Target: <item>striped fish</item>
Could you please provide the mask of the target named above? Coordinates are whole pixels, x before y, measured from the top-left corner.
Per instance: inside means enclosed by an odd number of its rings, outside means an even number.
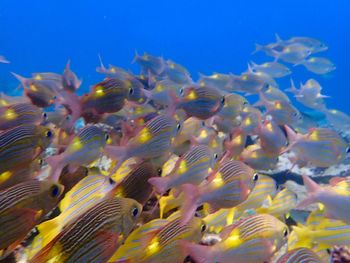
[[[303,135],[297,134],[290,128],[286,127],[287,134],[290,141],[290,146],[288,149],[295,153],[298,159],[308,162],[315,166],[320,167],[328,167],[332,165],[337,164],[344,160],[345,156],[349,149],[349,145],[344,140],[336,131],[330,129],[322,128],[313,128],[307,133]]]
[[[30,103],[17,103],[8,106],[0,107],[0,130],[4,130],[16,127],[16,126],[28,124],[39,124],[43,119],[42,110]]]
[[[209,118],[213,116],[219,112],[222,108],[225,102],[225,97],[217,89],[205,86],[201,87],[195,86],[190,86],[182,90],[183,97],[179,103],[175,106],[179,109],[183,109],[189,117],[195,117],[204,120]]]
[[[218,116],[225,118],[232,119],[238,117],[243,109],[244,106],[248,104],[248,101],[242,96],[238,94],[232,93],[225,95],[225,102],[223,107],[220,112],[219,110]]]
[[[256,210],[257,213],[267,213],[276,217],[280,217],[284,215],[285,214],[289,213],[290,210],[295,208],[297,204],[297,197],[295,193],[286,188],[279,192],[272,200],[270,196],[269,195],[268,201],[269,203],[257,209]]]
[[[203,221],[199,218],[194,218],[184,226],[180,222],[181,218],[177,217],[160,228],[156,233],[148,231],[145,235],[149,241],[138,248],[138,253],[127,262],[142,262],[149,262],[172,263],[183,262],[187,254],[181,246],[181,241],[186,240],[198,243],[201,239],[206,230],[206,227]],[[138,239],[143,238],[140,236],[144,233],[139,233]]]
[[[170,151],[172,142],[176,134],[181,126],[172,117],[165,115],[160,115],[150,120],[140,129],[136,135],[127,142],[126,146],[115,146],[107,145],[105,151],[111,158],[118,159],[118,163],[114,169],[114,170],[118,169],[123,162],[131,157],[137,157],[145,159],[157,158],[165,154]]]
[[[85,95],[82,99],[82,106],[83,112],[87,112],[92,111],[99,114],[107,113],[111,113],[120,111],[123,107],[125,103],[125,99],[127,98],[130,89],[125,81],[115,78],[108,78],[93,86],[89,94]]]
[[[31,181],[26,181],[13,186],[2,191],[0,191],[0,215],[5,212],[15,207],[18,208],[26,208],[36,210],[41,210],[45,214],[47,213],[58,203],[59,199],[63,192],[63,186],[57,183],[49,181],[29,180]]]
[[[297,248],[287,252],[278,259],[276,263],[321,263],[323,262],[321,258],[313,251],[312,250],[307,248],[301,247],[302,248]]]
[[[79,166],[83,165],[87,165],[99,158],[104,148],[109,137],[102,129],[96,126],[92,125],[88,125],[81,129],[72,140],[63,153],[53,156],[48,157],[46,160],[52,169],[51,174],[52,179],[56,181],[58,180],[64,167],[69,164],[69,171],[74,172]]]
[[[61,185],[47,181],[30,180],[16,185],[0,192],[0,250],[5,249],[7,251],[0,253],[0,257],[10,253],[25,237],[34,226],[38,223],[40,219],[56,206],[64,189]]]
[[[26,249],[26,254],[29,259],[33,258],[38,252],[42,248],[50,242],[61,232],[64,227],[74,221],[80,216],[98,203],[104,200],[114,188],[115,184],[109,177],[97,174],[93,174],[85,177],[72,188],[59,203],[59,207],[61,214],[55,218],[44,222],[37,226],[39,234],[35,237],[30,245]]]
[[[219,168],[209,180],[207,184],[199,186],[188,184],[183,185],[182,188],[185,196],[185,200],[181,208],[183,220],[184,223],[192,217],[197,207],[204,203],[208,203],[211,209],[217,210],[221,208],[231,208],[243,202],[248,196],[253,188],[255,183],[258,179],[258,174],[252,169],[250,167],[239,161],[225,161]]]
[[[23,125],[2,132],[0,135],[0,163],[1,161],[0,173],[1,173],[15,169],[17,167],[30,164],[52,141],[53,135],[52,131],[48,128],[42,126],[30,125]]]
[[[209,168],[213,167],[215,159],[215,155],[208,146],[204,145],[200,145],[193,147],[178,159],[176,163],[174,168],[170,174],[164,177],[158,178],[152,178],[148,180],[154,187],[157,192],[163,194],[167,190],[174,187],[178,187],[186,183],[199,184],[208,176],[209,172]]]
[[[350,245],[350,225],[347,224],[339,220],[332,220],[326,219],[326,222],[323,222],[315,228],[315,226],[313,229],[306,226],[300,225],[292,227],[296,235],[297,239],[296,246],[301,246],[311,248],[315,247],[319,250],[322,249],[331,248],[334,246],[346,246]]]
[[[123,245],[119,247],[117,251],[114,254],[109,261],[112,262],[121,262],[131,260],[139,255],[139,250],[143,245],[142,240],[144,236],[152,236],[158,232],[161,228],[169,222],[169,220],[163,219],[155,219],[150,221],[136,229],[128,236]]]
[[[157,171],[154,166],[150,163],[146,162],[141,163],[136,165],[117,187],[116,186],[115,192],[116,196],[124,197],[127,198],[131,198],[143,205],[147,202],[151,195],[153,191],[152,186],[148,183],[148,179],[154,176],[157,176]]]
[[[29,98],[34,105],[43,108],[47,107],[53,104],[55,100],[56,96],[56,92],[61,86],[61,81],[54,79],[47,79],[25,78],[17,74],[12,73],[21,83],[24,88],[25,95]]]
[[[113,197],[100,202],[80,216],[77,220],[64,228],[62,232],[39,252],[30,262],[44,262],[48,261],[53,262],[106,262],[110,258],[121,242],[129,233],[133,227],[142,210],[142,206],[133,199]]]

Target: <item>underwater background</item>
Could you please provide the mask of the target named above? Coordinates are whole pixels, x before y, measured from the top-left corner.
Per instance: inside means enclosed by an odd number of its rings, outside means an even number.
[[[0,0],[0,53],[6,56],[12,63],[0,66],[0,90],[13,93],[19,82],[8,72],[12,71],[26,76],[33,72],[49,71],[61,72],[69,58],[74,70],[84,80],[80,92],[86,92],[93,83],[102,80],[102,76],[94,71],[99,64],[98,53],[102,58],[104,63],[130,69],[137,73],[137,64],[130,64],[136,51],[141,54],[145,51],[155,55],[161,55],[185,66],[192,74],[194,80],[198,80],[198,73],[209,74],[214,72],[239,74],[246,70],[248,61],[261,62],[272,60],[261,53],[252,55],[256,43],[265,44],[275,41],[276,32],[283,40],[295,36],[307,36],[319,39],[328,45],[329,49],[322,55],[333,61],[337,67],[335,71],[322,76],[311,73],[303,67],[292,67],[293,79],[298,83],[312,77],[319,81],[327,95],[331,96],[326,105],[350,113],[349,94],[349,86],[350,8],[350,2],[346,0],[338,0],[328,1],[324,0],[264,1],[193,1],[189,0],[167,1],[97,1],[93,0],[77,1],[60,0],[46,1],[33,0],[25,1]],[[278,80],[282,90],[289,87],[289,76]]]

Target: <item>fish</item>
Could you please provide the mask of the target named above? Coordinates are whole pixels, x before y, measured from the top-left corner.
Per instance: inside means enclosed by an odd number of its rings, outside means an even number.
[[[190,74],[186,68],[181,65],[174,62],[170,60],[167,60],[165,63],[164,69],[162,73],[163,77],[167,78],[170,80],[176,82],[174,83],[184,84],[191,83],[192,81]]]
[[[126,262],[169,262],[182,262],[187,256],[181,245],[181,241],[186,240],[195,242],[199,242],[206,230],[206,226],[200,218],[193,218],[191,221],[184,225],[180,225],[180,218],[177,217],[161,227],[154,233],[150,232],[146,233],[145,241],[142,242],[142,237],[138,236],[141,241],[142,245],[136,248],[139,250],[136,256]]]
[[[142,210],[142,206],[134,200],[125,198],[113,197],[105,200],[95,205],[83,214],[73,223],[64,228],[62,232],[48,244],[40,250],[40,252],[29,262],[42,262],[50,260],[54,262],[76,262],[80,261],[93,260],[97,262],[105,262],[109,259],[120,244],[130,232]],[[83,237],[80,233],[84,233]]]
[[[88,165],[99,157],[102,153],[109,137],[103,130],[96,126],[92,125],[88,125],[83,128],[76,134],[67,147],[63,152],[57,155],[51,156],[44,160],[50,165],[52,170],[50,175],[53,180],[58,181],[63,169],[66,165],[69,165],[68,169],[72,173],[77,170],[80,165]]]
[[[121,245],[109,260],[111,262],[120,262],[131,261],[139,255],[139,250],[137,250],[143,246],[143,241],[146,241],[141,238],[145,235],[149,236],[155,234],[170,221],[166,219],[154,219],[137,228],[128,236],[123,245]]]
[[[291,87],[285,90],[292,93],[293,93],[296,100],[307,107],[315,109],[321,110],[325,109],[325,104],[324,100],[325,98],[329,98],[329,96],[322,94],[321,93],[322,88],[320,84],[315,80],[313,79],[309,79],[305,84],[301,84],[300,89],[297,89],[292,79],[291,80]]]
[[[39,234],[35,236],[32,242],[25,250],[28,259],[34,258],[42,248],[48,244],[63,230],[65,226],[70,224],[98,203],[113,195],[112,190],[116,188],[116,183],[108,177],[100,174],[91,174],[82,179],[69,191],[65,195],[63,199],[59,203],[58,207],[61,212],[58,216],[50,220],[44,222],[36,226],[36,228]]]
[[[176,196],[176,194],[174,190],[170,190],[169,195],[167,196],[163,196],[159,198],[159,214],[160,218],[164,218],[164,215],[172,209],[180,207],[181,205],[184,201],[184,195],[182,192]]]
[[[246,147],[247,137],[248,136],[243,130],[238,128],[231,133],[229,134],[229,138],[226,138],[224,142],[224,146],[226,151],[225,156],[226,157],[235,158],[233,159],[238,158],[245,148]]]
[[[266,62],[262,64],[259,65],[253,62],[249,63],[251,64],[248,64],[252,72],[261,72],[266,74],[272,77],[273,78],[279,78],[284,77],[291,74],[292,73],[290,69],[284,65],[278,62]]]
[[[277,86],[277,84],[275,80],[268,75],[262,72],[253,72],[247,71],[238,76],[234,75],[231,75],[231,80],[233,89],[236,91],[243,92],[247,94],[254,94],[259,93],[259,92],[264,86],[268,85]]]
[[[300,248],[296,248],[287,252],[279,258],[276,262],[279,263],[300,263],[305,262],[320,263],[324,262],[313,250],[306,248],[302,247]]]
[[[303,45],[311,49],[312,54],[325,51],[328,49],[327,45],[321,41],[317,39],[308,37],[293,37],[287,40],[283,40],[278,36],[276,34],[276,39],[278,43],[284,42],[291,43],[297,43]]]
[[[273,120],[266,119],[258,126],[257,133],[259,137],[261,149],[268,155],[273,157],[274,156],[278,156],[283,149],[288,146],[288,141],[286,137],[284,132],[281,129]]]
[[[255,103],[254,106],[259,106],[263,105],[263,100],[265,99],[268,101],[283,101],[290,102],[290,100],[289,98],[283,91],[276,87],[270,85],[266,85],[260,90],[259,94],[260,100]]]
[[[350,203],[350,196],[345,196],[338,193],[330,187],[322,187],[317,184],[311,179],[303,174],[303,181],[307,189],[308,194],[307,198],[302,201],[302,202],[298,204],[298,208],[301,208],[313,203],[322,203],[325,207],[325,217],[343,221],[345,223],[350,224],[350,209],[348,204]]]
[[[246,105],[243,109],[240,116],[239,126],[243,131],[249,135],[250,135],[254,134],[257,128],[261,122],[263,117],[261,111],[258,109],[250,105]]]
[[[209,174],[210,167],[213,167],[215,160],[215,153],[212,153],[209,147],[204,145],[199,145],[192,148],[178,159],[176,163],[174,168],[170,174],[164,177],[150,178],[148,181],[154,188],[158,193],[163,194],[170,188],[179,187],[183,184],[186,183],[200,184]]]
[[[345,157],[349,149],[348,143],[335,131],[330,129],[324,128],[313,128],[309,129],[308,133],[304,134],[299,134],[293,131],[290,127],[286,125],[285,128],[288,138],[289,142],[289,146],[284,151],[291,151],[295,153],[298,160],[302,160],[311,164],[318,167],[328,167],[335,164],[340,163]]]
[[[122,68],[109,64],[107,69],[102,62],[102,59],[100,55],[98,55],[100,64],[100,66],[96,67],[96,72],[103,74],[110,78],[115,78],[124,79],[130,76],[130,72],[127,71]]]
[[[61,81],[53,80],[31,78],[26,78],[14,73],[12,73],[21,83],[22,87],[23,85],[25,95],[28,97],[33,104],[41,108],[45,108],[53,105],[57,97],[56,91],[61,88]]]
[[[134,168],[130,172],[116,187],[114,191],[116,196],[134,199],[135,200],[143,206],[150,198],[153,192],[152,185],[147,182],[149,178],[154,177],[158,175],[158,171],[151,163],[147,162],[142,162],[142,163],[134,165]]]
[[[137,157],[147,159],[159,157],[169,152],[172,142],[181,128],[181,124],[176,121],[173,117],[166,115],[161,115],[153,118],[147,122],[137,131],[136,135],[129,140],[125,146],[106,145],[105,149],[105,153],[109,156],[118,160],[118,164],[114,168],[115,171],[123,162],[131,157]]]
[[[258,213],[266,213],[274,216],[280,218],[284,216],[289,217],[288,213],[292,209],[294,209],[297,205],[297,197],[295,193],[291,191],[287,188],[285,188],[276,194],[276,196],[272,199],[270,195],[267,200],[268,202],[261,207],[256,209],[257,214]]]
[[[152,94],[150,99],[156,104],[162,106],[170,105],[172,102],[174,96],[180,97],[180,91],[184,84],[180,84],[173,81],[167,78],[155,82],[154,84],[154,88],[152,90]]]
[[[306,67],[306,69],[316,74],[326,74],[331,72],[335,70],[337,68],[336,67],[329,59],[321,57],[311,57],[308,59],[304,60],[299,63],[300,64]]]
[[[273,169],[277,166],[276,165],[279,160],[278,156],[270,156],[263,150],[259,144],[252,144],[245,148],[239,157],[239,159],[254,169],[259,170],[268,170]]]
[[[222,163],[215,174],[211,175],[208,183],[200,186],[196,186],[191,184],[183,184],[181,188],[184,193],[184,202],[180,209],[182,216],[182,223],[187,222],[194,214],[197,207],[204,203],[208,203],[211,210],[215,211],[221,208],[231,208],[241,203],[246,200],[254,186],[255,182],[258,181],[259,175],[252,169],[250,167],[239,161],[228,161]]]
[[[248,101],[244,97],[234,93],[230,93],[230,94],[225,95],[225,102],[222,109],[218,112],[217,116],[224,118],[234,118],[240,115],[240,113],[247,104],[248,106]]]
[[[149,72],[154,75],[159,75],[164,72],[165,66],[165,62],[163,58],[159,57],[153,56],[145,52],[141,57],[136,51],[135,56],[133,62],[135,62],[140,65],[142,72],[148,74]]]
[[[4,172],[13,170],[17,167],[21,167],[29,164],[41,154],[49,145],[51,143],[54,136],[53,132],[48,128],[43,126],[39,126],[32,124],[27,125],[22,125],[3,131],[0,135],[0,159],[2,164],[0,168],[0,174],[4,173]]]
[[[5,130],[13,128],[17,126],[28,124],[40,124],[44,119],[43,113],[41,109],[30,103],[17,103],[6,106],[0,107],[0,130]]]
[[[263,99],[264,101],[264,106],[266,107],[266,111],[265,115],[270,115],[275,122],[279,125],[289,124],[292,125],[296,125],[302,121],[302,116],[297,108],[296,108],[289,102],[283,101],[285,100],[279,101],[275,101],[271,102],[267,100]]]
[[[262,214],[258,215],[254,215],[241,220],[236,223],[225,228],[221,234],[221,241],[212,246],[205,246],[183,242],[183,246],[188,252],[192,258],[199,262],[207,263],[212,262],[261,262],[268,261],[277,250],[286,243],[289,232],[287,226],[276,218],[267,214]]]
[[[225,101],[225,97],[217,89],[209,87],[201,86],[188,86],[179,91],[182,97],[178,103],[176,103],[176,109],[183,109],[189,117],[195,117],[200,119],[205,120],[213,116],[219,112],[223,108]]]
[[[199,74],[199,78],[198,82],[201,87],[206,87],[204,86],[215,88],[219,90],[221,90],[228,91],[228,92],[232,91],[232,87],[231,78],[229,74],[215,73],[211,74],[213,75],[209,75]]]
[[[29,180],[0,191],[0,218],[1,224],[0,231],[1,235],[0,242],[0,257],[5,257],[15,249],[37,223],[58,203],[63,192],[63,186],[59,184],[48,181]]]
[[[325,109],[320,109],[325,115],[328,122],[332,127],[338,130],[342,131],[346,131],[350,126],[350,116],[344,112],[341,111],[336,109],[331,109],[323,108]]]

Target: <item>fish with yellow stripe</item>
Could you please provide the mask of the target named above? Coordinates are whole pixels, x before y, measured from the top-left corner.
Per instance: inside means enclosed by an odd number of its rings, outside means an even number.
[[[34,105],[30,103],[17,103],[6,106],[0,107],[0,130],[4,130],[12,128],[20,125],[29,124],[40,124],[44,120],[42,110]]]
[[[197,243],[202,239],[202,237],[206,230],[206,226],[200,218],[193,218],[186,224],[181,226],[181,219],[178,215],[177,217],[159,228],[155,231],[147,231],[144,235],[141,231],[134,240],[139,240],[140,245],[133,254],[133,257],[125,260],[115,261],[118,262],[126,262],[131,263],[135,262],[149,263],[153,262],[168,263],[174,263],[181,262],[186,258],[187,254],[181,246],[181,241],[186,240]],[[133,246],[133,243],[129,242],[124,249],[128,250],[129,246]]]
[[[56,206],[63,192],[63,187],[59,184],[48,181],[29,180],[31,181],[23,182],[6,189],[0,192],[0,257],[6,256],[15,249],[35,225],[40,222],[41,218],[47,214],[52,209]]]
[[[50,177],[57,182],[59,178],[63,169],[67,165],[69,165],[68,170],[72,172],[76,171],[80,165],[88,165],[102,155],[104,148],[109,137],[102,129],[94,125],[88,125],[83,128],[76,134],[67,147],[64,152],[58,155],[51,156],[45,159],[51,167],[52,169]]]
[[[195,117],[204,120],[209,118],[213,116],[219,112],[223,108],[225,101],[225,96],[220,93],[217,89],[209,87],[203,86],[204,87],[198,86],[189,86],[184,88],[180,91],[181,97],[180,101],[176,103],[176,109],[183,109],[189,117]]]
[[[221,164],[216,172],[209,178],[207,183],[197,186],[189,184],[185,184],[181,187],[185,196],[185,200],[180,210],[182,213],[182,222],[187,222],[193,215],[197,207],[204,203],[208,203],[210,205],[210,209],[216,211],[221,208],[231,208],[241,203],[246,200],[254,186],[255,183],[258,179],[258,174],[252,169],[250,167],[239,161],[226,161]]]
[[[133,199],[115,197],[111,197],[100,202],[88,210],[73,222],[65,227],[53,240],[40,250],[40,252],[28,262],[107,262],[114,252],[131,231],[142,210],[142,206]]]
[[[51,142],[53,138],[53,132],[47,127],[30,124],[28,125],[23,125],[12,128],[7,130],[0,133],[0,163],[1,161],[0,173],[13,170],[24,165],[28,165],[43,152],[46,148]]]
[[[223,262],[221,263],[238,262],[260,262],[269,261],[275,252],[279,250],[287,241],[288,233],[288,227],[276,218],[267,214],[257,214],[240,220],[236,223],[225,228],[222,232],[220,236],[222,240],[212,246],[203,246],[187,242],[183,242],[183,247],[196,262],[202,263]]]
[[[337,132],[331,129],[325,128],[315,128],[309,129],[308,133],[304,134],[300,134],[296,133],[293,129],[286,125],[285,127],[288,137],[290,144],[285,151],[292,151],[297,156],[297,160],[301,160],[308,163],[318,167],[328,167],[339,163],[343,161],[346,155],[349,151],[349,145]]]
[[[116,186],[115,182],[108,177],[98,174],[92,174],[85,177],[70,190],[61,201],[58,206],[61,213],[56,217],[40,224],[36,227],[39,233],[25,250],[26,254],[29,259],[33,258],[37,254],[39,250],[46,246],[50,242],[63,230],[65,226],[75,221],[80,216],[95,205],[109,196],[113,195],[112,191]]]
[[[161,194],[164,194],[168,189],[176,187],[179,188],[181,185],[186,183],[199,184],[209,175],[209,170],[213,167],[215,160],[215,155],[208,146],[204,145],[199,145],[193,147],[179,158],[176,163],[174,168],[170,174],[164,177],[157,178],[153,178],[149,179],[149,183],[153,185],[156,191]]]
[[[117,159],[118,161],[113,170],[116,171],[124,161],[132,157],[136,157],[146,159],[156,158],[169,153],[172,143],[178,131],[180,130],[181,126],[174,118],[168,115],[161,115],[153,118],[147,122],[137,130],[136,135],[128,140],[125,146],[106,145],[105,152],[111,159]]]

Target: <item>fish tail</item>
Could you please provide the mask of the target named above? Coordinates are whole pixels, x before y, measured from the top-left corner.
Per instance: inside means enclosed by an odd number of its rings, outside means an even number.
[[[297,208],[301,208],[314,203],[317,202],[317,195],[321,189],[321,187],[310,178],[308,176],[302,175],[303,181],[307,191],[308,195],[297,207]]]
[[[185,224],[192,218],[196,211],[200,195],[199,187],[195,185],[189,184],[185,184],[181,186],[181,188],[184,194],[184,202],[180,210],[182,215],[181,224]]]
[[[50,156],[45,159],[45,160],[51,168],[50,178],[54,181],[56,182],[58,181],[62,171],[64,167],[62,160],[63,160],[62,155],[53,155],[55,156]]]
[[[196,263],[211,263],[215,262],[214,254],[212,248],[207,246],[198,245],[185,240],[180,240],[180,245],[183,251],[193,259],[194,259]]]
[[[148,181],[154,188],[159,194],[164,194],[168,188],[168,182],[167,178],[163,177],[153,177],[148,180]]]
[[[263,45],[256,43],[255,44],[255,52],[254,50],[252,54],[254,54],[260,51],[264,50],[265,47]]]
[[[105,148],[105,152],[109,157],[113,159],[117,159],[119,162],[123,162],[124,161],[124,157],[126,154],[126,148],[123,146],[117,146],[107,145]]]
[[[295,232],[298,238],[298,239],[297,243],[298,247],[306,247],[311,248],[312,246],[312,231],[306,227],[302,225],[297,225],[299,226],[292,226],[293,231]]]

